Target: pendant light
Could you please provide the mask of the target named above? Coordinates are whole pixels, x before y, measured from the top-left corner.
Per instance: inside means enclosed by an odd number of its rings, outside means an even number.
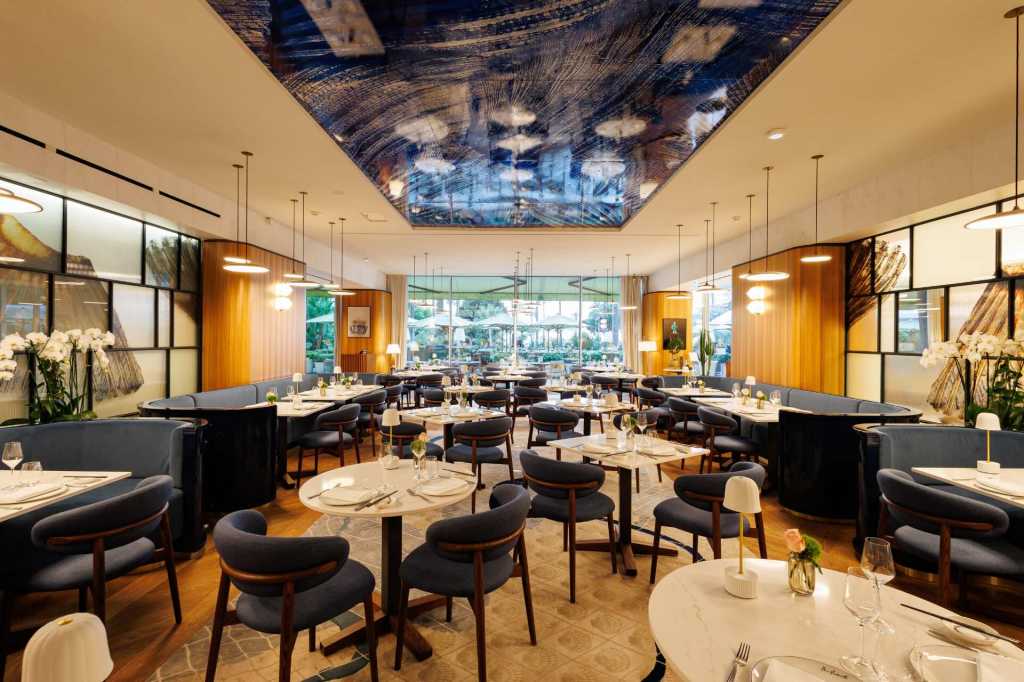
[[[291,267],[290,271],[284,274],[283,278],[287,280],[300,280],[304,279],[304,275],[295,267],[297,262],[295,258],[296,252],[296,238],[297,234],[296,227],[296,218],[297,198],[290,199],[292,206],[292,248]]]
[[[341,255],[340,276],[339,287],[331,291],[331,295],[342,297],[355,295],[355,293],[344,288],[345,243],[345,217],[339,218],[340,223]],[[332,251],[332,267],[333,265],[333,249]]]
[[[706,274],[705,281],[694,290],[706,294],[712,294],[723,290],[714,285],[712,273],[715,267],[715,245],[714,230],[717,202],[711,202],[712,214],[712,219],[705,221],[706,230]],[[709,239],[710,232],[710,251],[708,247]],[[707,260],[710,255],[710,261]]]
[[[423,289],[425,298],[420,304],[423,308],[434,309],[435,307],[435,302],[431,299],[426,299],[426,289]],[[429,258],[428,252],[424,252],[424,276],[427,277]],[[433,280],[432,278],[428,281],[432,289],[433,287]]]
[[[241,221],[240,217],[241,213],[241,176],[242,164],[231,164],[236,171],[236,238],[234,244],[234,255],[223,257],[224,262],[234,264],[247,264],[249,261],[242,257],[240,252],[241,232]]]
[[[244,260],[240,263],[232,262],[223,267],[225,270],[238,273],[249,274],[260,274],[269,272],[269,268],[265,266],[252,263],[249,258],[248,225],[249,206],[248,202],[249,192],[249,163],[253,153],[246,151],[241,152],[245,159],[245,199]]]
[[[1016,25],[1015,42],[1015,96],[1014,123],[1015,127],[1014,146],[1014,201],[1013,208],[1009,210],[1001,210],[995,214],[982,217],[964,224],[964,228],[971,230],[987,230],[1013,228],[1024,226],[1024,211],[1019,202],[1019,147],[1020,125],[1020,17],[1024,12],[1024,6],[1020,6],[1006,12],[1003,18],[1014,19]]]
[[[329,278],[327,282],[320,284],[320,288],[331,293],[335,290],[339,288],[338,284],[334,281],[334,243],[333,239],[335,222],[328,220],[329,228]]]
[[[0,188],[0,215],[30,213],[34,213],[43,211],[43,207],[39,204],[35,202],[16,195],[10,190],[4,188]]]
[[[751,273],[746,280],[754,282],[775,281],[785,280],[789,278],[789,274],[781,271],[771,271],[767,269],[768,247],[769,211],[770,172],[774,168],[767,165],[764,169],[766,173],[766,189],[765,202],[766,220],[765,251],[763,259],[764,265],[764,270],[759,273]]]
[[[625,277],[627,287],[631,287],[630,274],[630,258],[631,254],[627,253],[626,255],[627,261],[627,269]],[[619,309],[622,310],[628,311],[637,309],[637,306],[634,304],[620,304]]]
[[[685,292],[681,290],[681,233],[683,228],[683,224],[677,224],[677,287],[676,292],[667,296],[667,300],[687,300],[691,298],[690,292]]]
[[[755,195],[753,194],[749,194],[745,196],[748,198],[748,252],[747,271],[738,275],[739,279],[744,280],[748,279],[751,273],[752,251],[752,200]]]
[[[302,288],[312,288],[319,287],[320,283],[310,280],[306,275],[305,252],[306,237],[305,236],[305,218],[306,214],[305,201],[308,193],[305,191],[300,191],[301,201],[301,234],[302,256],[302,272],[301,279],[289,282],[290,286]],[[290,278],[289,274],[284,276]]]
[[[831,261],[833,256],[821,253],[819,247],[819,176],[820,160],[824,157],[820,153],[811,157],[815,162],[815,252],[813,255],[801,257],[801,262],[806,263],[821,263]]]

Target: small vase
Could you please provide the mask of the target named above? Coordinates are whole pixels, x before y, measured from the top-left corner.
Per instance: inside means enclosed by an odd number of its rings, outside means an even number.
[[[325,397],[327,394],[327,388],[324,384],[319,387],[319,393],[321,397]]]
[[[759,397],[756,401],[756,408],[759,409],[763,409],[764,405],[764,399]]]
[[[816,581],[816,568],[813,562],[799,558],[798,555],[790,554],[787,562],[789,587],[795,593],[799,595],[806,596],[814,593]]]

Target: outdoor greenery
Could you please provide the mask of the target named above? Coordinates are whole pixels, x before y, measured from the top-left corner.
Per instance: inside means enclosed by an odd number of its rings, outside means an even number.
[[[305,344],[307,363],[326,362],[331,362],[334,356],[336,327],[333,317],[335,309],[335,298],[325,292],[315,291],[306,291],[306,337]],[[309,322],[328,315],[332,320],[325,322]]]

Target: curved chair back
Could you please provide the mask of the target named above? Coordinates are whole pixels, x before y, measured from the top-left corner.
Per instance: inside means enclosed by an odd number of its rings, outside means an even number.
[[[1009,517],[1004,510],[987,503],[918,483],[906,472],[894,469],[880,469],[876,475],[883,497],[883,502],[891,516],[899,522],[929,533],[941,534],[943,527],[948,527],[951,537],[972,538],[991,538],[1003,535],[1009,526]]]
[[[443,389],[430,387],[420,388],[420,394],[424,405],[429,407],[438,406],[445,402],[446,397]]]
[[[516,386],[513,393],[516,406],[525,405],[531,405],[537,403],[546,401],[548,396],[546,391],[542,389],[534,387],[520,385]]]
[[[388,394],[386,389],[374,391],[355,398],[352,402],[361,406],[361,412],[366,413],[381,412],[385,409]]]
[[[156,475],[144,479],[132,490],[117,496],[47,516],[32,525],[31,535],[33,543],[39,547],[62,554],[85,554],[95,551],[98,542],[103,551],[128,544],[153,533],[160,525],[173,492],[173,479],[167,475]]]
[[[234,585],[242,592],[263,597],[282,596],[290,583],[296,593],[316,587],[336,574],[347,560],[349,553],[349,544],[344,538],[333,536],[266,537],[267,524],[262,514],[254,510],[240,510],[223,517],[215,526],[213,536],[215,546],[220,556],[222,568]]]
[[[348,431],[356,427],[361,409],[361,405],[353,403],[342,406],[337,409],[324,412],[317,416],[314,425],[314,430],[331,430]]]
[[[642,411],[642,413],[646,415],[648,428],[654,429],[661,414],[658,410],[650,409]],[[637,416],[640,412],[628,412],[615,414],[612,419],[612,423],[616,428],[621,429],[622,418],[626,415]]]
[[[478,405],[483,407],[504,409],[508,408],[510,392],[505,389],[495,389],[497,390],[483,391],[475,394],[471,394],[472,400]]]
[[[422,424],[402,421],[399,425],[392,427],[381,427],[382,436],[393,439],[395,445],[400,446],[404,446],[408,445],[426,430]]]
[[[546,384],[546,378],[530,378],[519,381],[517,385],[530,388],[540,388]]]
[[[504,444],[511,433],[511,418],[506,417],[491,419],[486,419],[478,421],[458,423],[453,426],[452,431],[455,441],[478,447],[496,447]]]
[[[494,488],[491,498],[490,509],[484,512],[438,521],[429,526],[426,533],[426,541],[441,556],[450,560],[468,563],[480,560],[486,562],[508,554],[519,540],[525,527],[525,522],[530,509],[530,497],[526,490],[517,485],[502,485]]]
[[[525,371],[520,374],[535,379],[546,379],[548,376],[547,372],[543,371],[532,370],[530,371]]]
[[[738,422],[730,416],[722,413],[710,408],[699,406],[697,412],[698,419],[705,428],[705,433],[710,429],[713,433],[730,434],[738,431]]]
[[[658,376],[648,376],[640,380],[640,385],[645,388],[655,390],[665,386],[662,378]]]
[[[596,386],[603,390],[616,389],[619,383],[617,379],[599,376],[595,375],[595,376],[590,377],[591,382]]]
[[[403,393],[403,387],[400,382],[393,384],[387,385],[385,390],[386,396],[385,402],[389,405],[400,400]]]
[[[377,383],[385,387],[390,387],[404,383],[404,379],[400,377],[390,374],[378,375]]]
[[[741,461],[733,465],[729,471],[704,474],[693,476],[681,476],[674,482],[674,490],[678,496],[693,506],[706,510],[712,510],[716,503],[720,505],[724,498],[726,484],[729,479],[735,476],[743,476],[749,478],[755,482],[760,490],[764,483],[766,472],[763,466],[757,463]],[[726,508],[722,508],[722,513],[733,513]]]
[[[677,397],[669,397],[666,404],[678,421],[682,421],[691,418],[697,418],[698,412],[701,406],[692,401]]]
[[[572,493],[578,499],[599,491],[605,479],[605,471],[598,465],[561,461],[542,457],[532,450],[526,449],[519,454],[524,477],[530,488],[539,495],[559,499],[569,499]]]
[[[656,390],[642,387],[636,387],[634,392],[639,402],[642,407],[653,407],[660,406],[667,401],[667,395]]]
[[[421,388],[424,387],[439,387],[442,385],[443,375],[439,373],[423,374],[416,378],[416,386]]]
[[[575,428],[579,420],[579,416],[573,412],[546,405],[532,405],[529,409],[529,418],[532,426],[539,431],[552,432],[559,434],[564,431],[570,431]]]

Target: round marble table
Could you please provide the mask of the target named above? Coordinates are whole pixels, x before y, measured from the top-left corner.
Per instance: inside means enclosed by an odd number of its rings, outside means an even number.
[[[466,500],[476,489],[475,476],[471,479],[472,472],[465,468],[466,488],[451,495],[418,497],[407,491],[417,485],[412,460],[400,460],[397,468],[385,470],[378,461],[345,466],[317,475],[303,484],[298,492],[302,505],[327,515],[357,518],[380,518],[382,538],[380,580],[374,598],[375,605],[381,612],[375,620],[379,633],[394,630],[399,610],[400,586],[399,571],[402,559],[402,516],[436,510]],[[390,503],[374,505],[358,511],[352,506],[334,506],[321,501],[320,493],[329,489],[342,486],[358,486],[372,490],[384,484],[392,486],[398,490]],[[366,623],[359,622],[345,629],[334,641],[320,645],[327,656],[364,637]],[[405,639],[416,658],[423,661],[432,654],[431,646],[411,623],[407,623]],[[408,606],[410,618],[421,612],[435,608],[445,603],[445,597],[429,595],[411,601]],[[461,469],[451,464],[444,464],[442,468]]]
[[[839,668],[842,655],[859,653],[860,634],[856,619],[843,604],[845,573],[826,569],[818,577],[814,595],[797,596],[788,589],[786,562],[748,558],[743,564],[759,574],[759,597],[749,600],[732,597],[723,587],[724,567],[737,565],[736,558],[699,562],[676,570],[661,579],[650,596],[648,614],[652,634],[668,665],[684,680],[725,680],[740,642],[751,644],[750,665],[766,657],[789,655],[816,659]],[[875,656],[893,679],[913,679],[907,656],[915,645],[947,643],[928,634],[941,621],[899,606],[903,603],[943,615],[957,616],[941,607],[897,589],[882,587],[882,618],[896,630],[880,639]],[[746,681],[749,675],[743,670],[736,680]]]

